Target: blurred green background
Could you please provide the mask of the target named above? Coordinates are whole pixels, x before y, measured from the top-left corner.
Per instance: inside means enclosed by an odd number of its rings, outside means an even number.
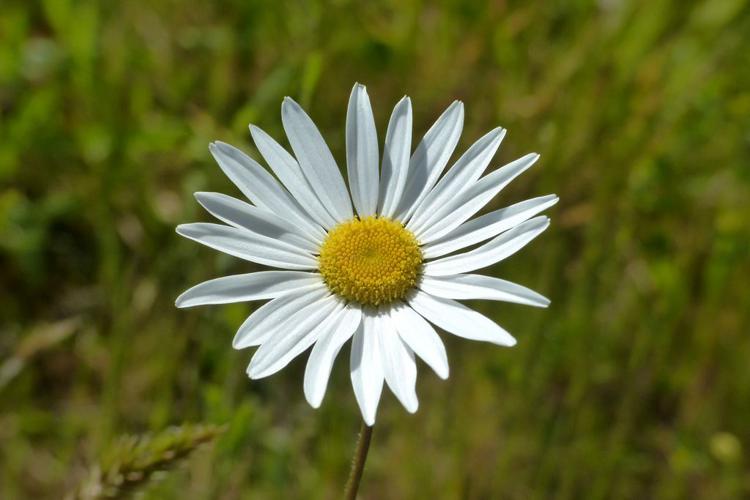
[[[233,332],[257,303],[176,311],[173,298],[190,285],[222,274],[252,271],[252,266],[177,237],[177,223],[210,219],[191,197],[195,190],[238,193],[213,162],[206,145],[216,139],[236,144],[257,158],[246,129],[251,121],[281,139],[280,102],[288,94],[306,106],[343,165],[345,109],[353,82],[367,84],[381,133],[394,103],[405,93],[413,97],[415,138],[456,98],[466,102],[466,120],[460,150],[497,124],[510,130],[493,167],[533,150],[543,154],[539,165],[503,192],[489,209],[548,193],[560,194],[551,229],[525,250],[490,271],[531,287],[552,298],[548,311],[483,301],[474,305],[517,335],[520,344],[511,350],[445,337],[453,373],[445,383],[420,364],[418,414],[409,416],[389,393],[383,397],[361,498],[733,499],[750,497],[750,49],[750,4],[741,0],[460,1],[331,2],[236,0],[222,2],[3,0],[0,6],[0,499],[57,498],[77,487],[125,434],[155,433],[185,422],[226,425],[225,432],[161,478],[138,486],[148,499],[337,498],[344,483],[360,418],[348,379],[348,350],[340,355],[322,410],[311,410],[301,393],[304,356],[274,378],[250,382],[243,371],[251,353],[231,350]]]

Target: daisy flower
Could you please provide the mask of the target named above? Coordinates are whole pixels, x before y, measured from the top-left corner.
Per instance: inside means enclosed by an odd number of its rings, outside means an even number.
[[[346,160],[349,189],[331,152],[312,120],[292,98],[284,98],[281,119],[294,156],[257,126],[249,126],[254,143],[273,174],[237,148],[219,141],[209,145],[212,156],[250,203],[223,194],[196,192],[197,202],[224,224],[198,223],[179,225],[177,233],[216,250],[275,269],[228,276],[200,283],[178,297],[177,307],[268,300],[239,327],[232,344],[236,349],[258,346],[246,370],[250,378],[259,379],[275,373],[312,346],[304,376],[304,393],[308,403],[317,409],[323,400],[334,359],[351,338],[350,371],[354,393],[366,425],[373,426],[384,382],[409,412],[417,411],[415,353],[444,380],[449,374],[446,350],[434,327],[463,338],[512,347],[517,341],[498,324],[457,301],[478,299],[503,301],[542,307],[550,302],[534,291],[512,282],[472,273],[513,255],[548,227],[549,218],[535,215],[558,202],[556,195],[538,197],[472,218],[511,181],[538,161],[538,154],[530,154],[483,175],[506,133],[500,126],[477,140],[441,177],[462,133],[464,105],[456,100],[444,111],[412,152],[412,106],[408,96],[398,101],[390,117],[381,158],[373,113],[365,87],[356,83],[351,93],[346,117]]]

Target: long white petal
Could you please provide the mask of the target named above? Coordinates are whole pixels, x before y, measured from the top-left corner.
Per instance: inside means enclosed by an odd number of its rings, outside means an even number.
[[[365,423],[369,426],[374,425],[384,379],[382,358],[378,336],[380,334],[376,311],[368,310],[363,311],[362,322],[353,337],[350,363],[351,363],[350,373],[353,389]]]
[[[409,299],[409,305],[427,320],[446,331],[455,335],[472,340],[485,341],[504,346],[512,346],[516,344],[516,340],[506,331],[487,317],[453,300],[449,299],[434,297],[422,291],[416,290]]]
[[[447,234],[471,217],[491,200],[508,184],[515,178],[535,163],[539,156],[538,154],[529,154],[504,166],[497,170],[487,175],[430,214],[421,226],[421,230],[414,232],[418,239],[423,243],[427,243]]]
[[[431,367],[440,378],[447,379],[449,375],[449,368],[446,350],[443,342],[430,324],[410,307],[402,303],[398,303],[391,307],[390,312],[391,319],[403,341],[423,360]]]
[[[175,301],[176,307],[183,308],[211,304],[222,304],[274,298],[281,296],[287,293],[318,287],[324,283],[320,274],[297,271],[263,271],[252,273],[227,276],[203,282],[185,291]]]
[[[347,168],[351,194],[354,205],[360,217],[375,215],[378,200],[379,178],[379,153],[377,136],[373,114],[366,88],[360,84],[355,84],[352,90],[349,102],[346,120],[346,136]]]
[[[379,213],[386,217],[393,217],[403,193],[407,178],[411,150],[412,128],[412,109],[409,97],[404,97],[395,106],[388,125],[385,142],[380,183],[380,190]]]
[[[243,228],[270,238],[281,240],[293,246],[302,248],[311,253],[317,252],[321,242],[311,237],[307,233],[288,221],[267,210],[259,208],[237,199],[220,193],[196,192],[195,196],[199,203],[210,213],[220,220],[235,227]]]
[[[269,135],[261,129],[253,125],[249,126],[251,135],[259,151],[275,174],[313,220],[323,227],[329,229],[336,225],[336,222],[318,198],[305,177],[298,163],[291,154]],[[322,236],[326,236],[323,231]]]
[[[236,333],[232,343],[234,349],[240,349],[260,345],[277,331],[290,316],[310,304],[316,303],[330,294],[324,283],[312,288],[293,292],[272,300],[256,310],[245,320]]]
[[[399,336],[394,325],[390,322],[390,317],[387,313],[379,315],[378,319],[381,323],[381,329],[380,339],[385,381],[391,390],[408,412],[413,413],[418,410],[418,401],[415,388],[416,383],[417,371],[414,354],[404,343]]]
[[[311,270],[317,268],[317,260],[310,254],[287,243],[254,233],[245,229],[209,223],[193,223],[178,225],[177,230],[178,234],[207,246],[236,257],[261,264],[284,269],[301,270]]]
[[[547,195],[523,201],[514,205],[491,212],[466,222],[444,236],[422,246],[424,258],[432,259],[475,244],[498,235],[557,203],[558,199],[557,195]]]
[[[223,171],[252,203],[259,207],[282,216],[309,233],[313,238],[316,234],[320,239],[320,229],[292,197],[276,180],[273,176],[254,160],[238,149],[228,144],[218,141],[209,145],[210,151]]]
[[[430,276],[443,276],[464,273],[490,266],[512,255],[531,241],[549,226],[549,219],[545,216],[537,216],[500,235],[481,246],[471,251],[446,257],[425,263],[424,274]]]
[[[407,226],[411,231],[418,231],[433,212],[453,199],[461,192],[472,186],[485,170],[498,148],[506,133],[504,128],[496,128],[479,139],[462,155],[446,174],[427,195],[424,200],[415,211]]]
[[[540,307],[547,307],[550,302],[547,298],[530,289],[512,282],[488,276],[473,274],[461,274],[446,276],[423,276],[419,288],[430,295],[438,297],[461,300],[470,300],[477,299],[502,301]]]
[[[455,148],[459,140],[463,124],[464,113],[463,104],[459,101],[454,101],[438,119],[427,132],[411,157],[406,184],[395,218],[402,222],[407,222],[417,207],[437,181]]]
[[[297,103],[287,96],[282,103],[282,122],[290,143],[305,176],[318,197],[328,209],[337,222],[341,222],[351,219],[353,215],[351,201],[342,176],[334,159],[328,147],[319,131],[311,119]]]
[[[263,378],[271,375],[282,369],[292,360],[311,346],[322,332],[327,332],[331,325],[337,321],[339,316],[344,310],[344,304],[342,300],[334,296],[330,296],[300,310],[285,321],[283,327],[278,330],[276,334],[266,339],[255,353],[247,369],[248,376],[253,379]]]
[[[314,345],[307,362],[304,378],[304,394],[309,404],[314,408],[318,408],[323,400],[334,361],[342,347],[349,339],[360,325],[362,316],[361,307],[351,303],[346,306],[345,311],[331,327],[328,331],[321,334],[318,340]]]

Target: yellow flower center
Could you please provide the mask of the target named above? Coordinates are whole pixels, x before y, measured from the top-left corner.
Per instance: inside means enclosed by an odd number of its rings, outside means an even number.
[[[386,218],[367,217],[362,219],[356,219],[340,224],[332,229],[321,246],[319,259],[320,271],[329,289],[334,293],[346,299],[366,305],[376,306],[404,298],[408,291],[415,286],[421,270],[422,254],[414,235],[397,222]]]

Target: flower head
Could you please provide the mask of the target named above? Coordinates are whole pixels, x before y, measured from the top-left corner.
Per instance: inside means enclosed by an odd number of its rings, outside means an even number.
[[[507,184],[535,163],[539,155],[529,154],[483,176],[506,131],[498,127],[480,138],[442,175],[459,139],[463,123],[463,104],[456,101],[443,113],[412,152],[412,109],[408,96],[397,103],[389,120],[381,162],[373,113],[365,87],[358,84],[352,90],[346,119],[346,154],[349,188],[317,127],[297,103],[287,97],[282,104],[282,119],[294,156],[259,128],[249,126],[256,146],[275,176],[240,150],[219,141],[209,146],[214,158],[250,203],[217,193],[196,193],[197,201],[224,224],[196,223],[178,226],[177,233],[230,255],[277,269],[223,277],[201,283],[183,293],[175,303],[180,307],[269,299],[246,319],[235,335],[233,346],[238,349],[259,345],[246,371],[254,379],[271,376],[312,346],[304,377],[304,393],[309,403],[316,408],[322,403],[334,359],[351,337],[351,382],[365,422],[373,425],[384,382],[410,413],[417,410],[415,353],[443,379],[449,376],[446,350],[433,325],[460,337],[512,347],[516,340],[499,325],[456,300],[483,299],[546,307],[549,300],[523,286],[471,272],[494,264],[514,254],[548,227],[549,218],[535,215],[558,202],[555,195],[542,196],[472,218]]]

